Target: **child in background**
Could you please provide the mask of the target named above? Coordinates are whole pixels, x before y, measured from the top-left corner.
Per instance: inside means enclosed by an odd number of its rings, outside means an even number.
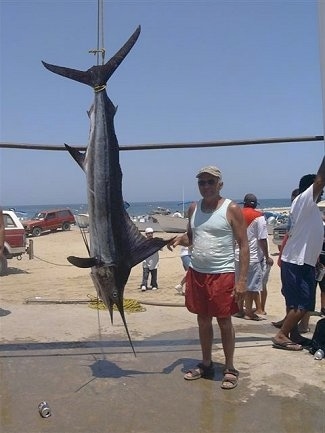
[[[148,283],[149,273],[151,276],[151,287],[153,291],[158,289],[157,275],[157,271],[159,260],[159,252],[157,252],[147,258],[143,262],[143,274],[141,286],[141,291],[145,292],[148,288]],[[154,233],[153,228],[149,227],[145,229],[145,233],[148,238],[152,238]]]

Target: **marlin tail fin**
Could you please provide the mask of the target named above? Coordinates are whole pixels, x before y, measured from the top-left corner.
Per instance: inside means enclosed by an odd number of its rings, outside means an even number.
[[[115,55],[104,65],[93,66],[86,71],[82,71],[65,67],[49,64],[43,61],[42,62],[45,68],[46,68],[52,72],[90,86],[94,88],[105,85],[108,80],[124,59],[132,48],[139,36],[141,29],[140,25],[138,27],[121,49],[115,53]]]

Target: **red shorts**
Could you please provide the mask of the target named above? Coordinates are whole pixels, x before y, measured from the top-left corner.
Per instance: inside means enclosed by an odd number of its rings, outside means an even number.
[[[231,316],[239,311],[238,306],[235,300],[234,292],[235,282],[235,273],[210,274],[200,273],[194,270],[190,267],[187,273],[186,280],[185,305],[190,312],[197,314],[220,318],[225,318]]]

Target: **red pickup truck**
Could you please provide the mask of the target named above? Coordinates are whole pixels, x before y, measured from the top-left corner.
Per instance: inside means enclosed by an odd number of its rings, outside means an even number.
[[[0,262],[0,276],[7,274],[7,266],[8,268],[7,260],[16,257],[21,260],[23,254],[27,251],[26,246],[26,234],[23,226],[21,222],[15,213],[15,212],[7,210],[3,210],[3,215],[5,226],[4,256]]]

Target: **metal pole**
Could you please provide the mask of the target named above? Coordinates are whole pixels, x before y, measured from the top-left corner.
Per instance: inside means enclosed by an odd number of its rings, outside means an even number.
[[[307,142],[324,141],[324,135],[316,135],[314,136],[283,137],[235,140],[220,141],[204,142],[196,142],[192,143],[188,142],[182,143],[167,143],[155,144],[123,145],[119,146],[120,151],[151,150],[175,149],[188,148],[200,148],[219,147],[240,146],[266,144],[279,144],[288,143]],[[25,143],[20,143],[0,142],[0,148],[15,149],[39,150],[62,151],[66,151],[66,148],[62,145],[52,145]],[[84,151],[88,148],[84,145],[75,145],[74,148],[81,151]]]

